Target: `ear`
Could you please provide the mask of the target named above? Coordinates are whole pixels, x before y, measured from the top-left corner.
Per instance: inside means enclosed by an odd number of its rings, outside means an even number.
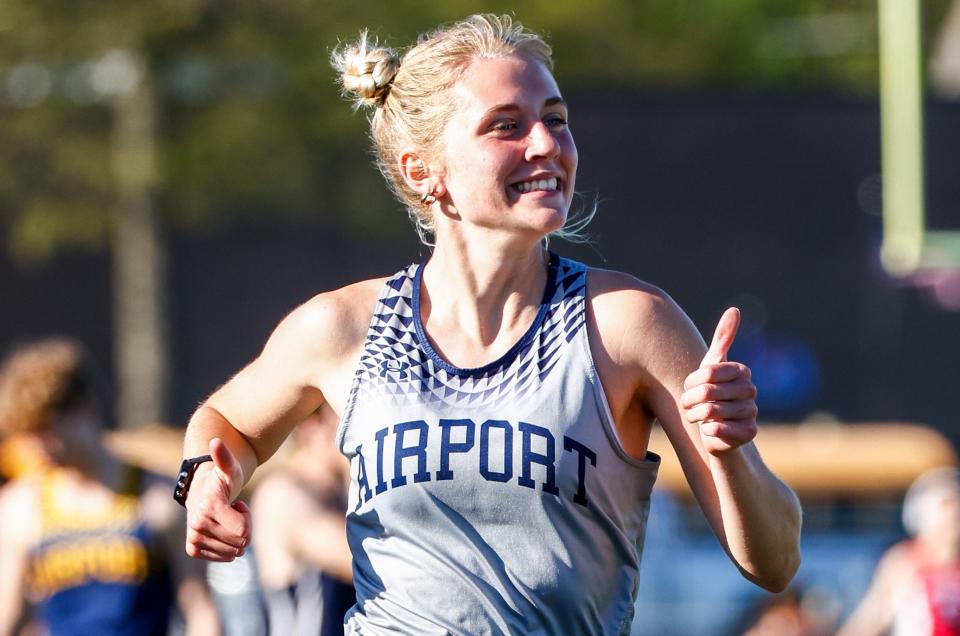
[[[421,195],[434,194],[435,196],[440,194],[442,190],[441,175],[438,170],[431,165],[418,153],[410,150],[405,150],[400,157],[400,171],[408,187]]]

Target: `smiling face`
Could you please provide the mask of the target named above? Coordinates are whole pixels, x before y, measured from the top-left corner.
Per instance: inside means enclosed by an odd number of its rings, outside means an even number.
[[[562,227],[572,200],[577,164],[577,151],[567,123],[567,107],[550,72],[542,63],[519,57],[474,60],[461,79],[449,92],[457,108],[445,128],[442,166],[438,169],[442,200],[461,221],[480,227],[528,234],[536,240]]]

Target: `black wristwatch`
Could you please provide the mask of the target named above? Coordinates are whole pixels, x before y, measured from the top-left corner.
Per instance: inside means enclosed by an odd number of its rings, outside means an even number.
[[[203,455],[201,456],[184,459],[180,467],[177,482],[173,494],[173,499],[182,506],[186,508],[186,501],[188,492],[195,473],[199,465],[205,462],[212,461],[211,455]]]

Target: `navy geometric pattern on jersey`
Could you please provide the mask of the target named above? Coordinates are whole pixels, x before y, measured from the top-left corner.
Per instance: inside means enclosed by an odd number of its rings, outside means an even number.
[[[385,295],[379,301],[370,326],[358,375],[359,399],[386,398],[398,406],[409,402],[440,402],[450,406],[481,406],[506,399],[520,399],[541,384],[554,368],[561,350],[576,334],[586,315],[581,309],[585,277],[582,270],[575,269],[572,262],[551,255],[548,282],[540,311],[527,333],[514,347],[498,360],[477,369],[457,369],[448,364],[434,352],[413,309],[417,302],[422,271],[421,265],[412,265],[397,274],[387,282]]]
[[[459,636],[514,634],[628,634],[631,625],[650,495],[660,461],[655,455],[633,459],[622,447],[592,358],[587,323],[587,266],[551,254],[546,285],[536,316],[527,332],[501,358],[476,369],[457,368],[439,356],[427,338],[419,315],[422,266],[410,266],[391,278],[381,289],[337,434],[338,447],[351,463],[347,537],[352,553],[357,604],[346,616],[346,634],[453,634]]]

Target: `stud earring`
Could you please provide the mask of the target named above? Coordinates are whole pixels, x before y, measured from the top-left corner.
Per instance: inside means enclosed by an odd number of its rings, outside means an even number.
[[[428,207],[435,203],[437,199],[435,194],[431,191],[432,192],[425,193],[420,199],[421,204]]]

